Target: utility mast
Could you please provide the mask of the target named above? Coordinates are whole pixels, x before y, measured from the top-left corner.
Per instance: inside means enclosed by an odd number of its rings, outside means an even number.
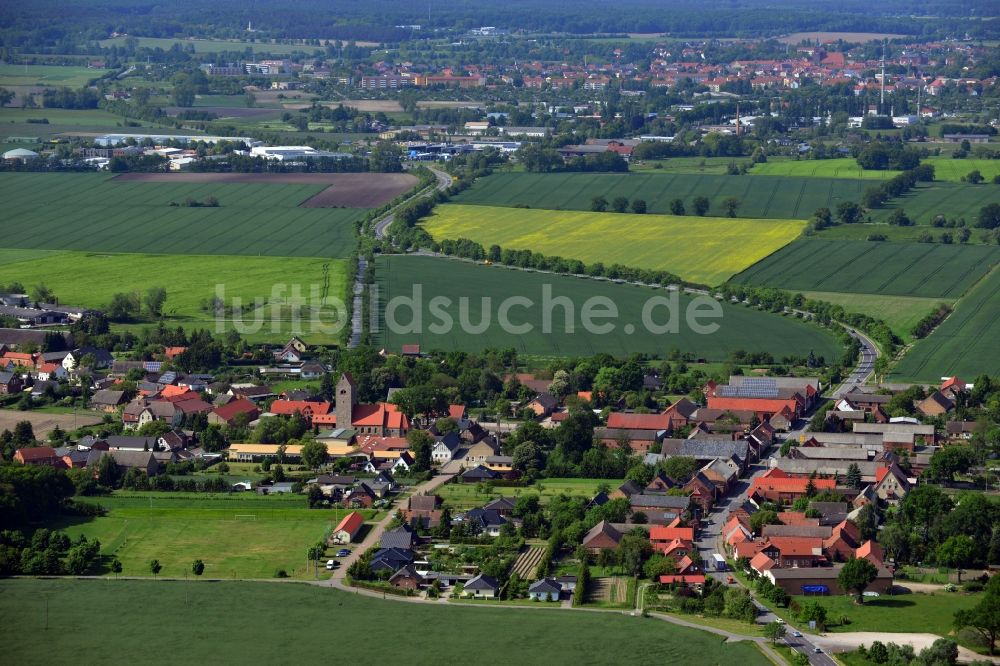
[[[882,51],[881,60],[880,104],[879,113],[883,113],[884,107],[885,79],[885,58],[886,42],[884,42]]]

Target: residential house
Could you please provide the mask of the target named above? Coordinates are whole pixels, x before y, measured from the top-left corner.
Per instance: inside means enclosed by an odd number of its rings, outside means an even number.
[[[478,598],[496,598],[499,591],[499,586],[495,578],[482,574],[479,574],[464,585],[463,592],[463,596]]]
[[[466,449],[464,455],[461,459],[461,464],[463,468],[467,468],[485,465],[486,459],[493,456],[499,455],[499,451],[492,437],[488,437],[474,444]]]
[[[461,447],[462,443],[461,437],[457,431],[452,431],[440,437],[436,442],[431,451],[431,459],[434,464],[440,465],[444,465],[450,462]]]
[[[380,538],[380,547],[384,549],[387,548],[395,548],[408,550],[412,550],[418,539],[412,528],[408,525],[404,524],[396,528],[384,531]]]
[[[125,403],[125,392],[121,391],[104,389],[95,392],[90,401],[90,407],[96,410],[111,413],[115,412],[119,407]]]
[[[707,515],[711,510],[719,496],[720,492],[714,481],[702,470],[698,470],[684,486],[684,489],[689,495],[690,504],[696,505],[703,515]]]
[[[475,534],[483,534],[493,537],[499,536],[502,528],[508,521],[496,511],[482,508],[474,508],[465,513],[461,519]]]
[[[551,578],[544,578],[532,583],[529,587],[529,598],[533,600],[546,601],[558,601],[561,594],[562,588],[561,584],[556,580]]]
[[[417,590],[424,581],[423,577],[412,564],[408,564],[401,568],[388,579],[389,584],[400,589]]]
[[[23,383],[19,375],[13,372],[5,371],[0,372],[0,394],[12,394],[19,393],[23,387]]]
[[[930,417],[940,416],[946,414],[954,408],[955,404],[953,400],[940,391],[935,391],[922,400],[916,402],[915,406],[918,411],[925,416]]]
[[[96,475],[101,459],[105,456],[111,456],[115,463],[119,473],[123,474],[130,469],[138,469],[145,472],[147,476],[152,477],[159,473],[159,464],[151,451],[118,450],[102,450],[92,449],[88,455],[86,467],[93,470]]]
[[[895,463],[887,467],[880,468],[876,474],[876,480],[873,486],[874,493],[881,501],[891,504],[897,504],[905,498],[910,489],[910,483],[900,468]]]
[[[596,554],[605,549],[617,549],[622,537],[622,533],[610,523],[602,520],[589,531],[582,540],[582,545],[591,552]]]
[[[27,447],[16,450],[13,457],[14,461],[26,466],[38,466],[59,467],[63,466],[62,458],[56,452],[56,450],[48,446],[38,446],[36,447]]]
[[[382,548],[373,555],[370,565],[372,571],[376,572],[385,571],[394,572],[407,565],[413,563],[415,558],[413,551],[404,549],[391,548],[387,549]]]
[[[824,479],[792,478],[774,467],[752,481],[748,493],[749,497],[758,496],[768,501],[779,503],[790,503],[799,498],[806,496],[807,488],[811,483],[816,492],[835,489],[835,481],[831,479]]]
[[[650,494],[640,494],[630,496],[630,505],[633,512],[641,512],[645,514],[650,525],[667,525],[677,518],[682,516],[690,508],[691,498],[687,496],[661,495]]]
[[[208,423],[223,426],[230,426],[234,424],[238,416],[245,415],[247,424],[248,423],[258,418],[260,411],[256,404],[245,398],[239,398],[230,401],[224,405],[214,408],[207,416]]]

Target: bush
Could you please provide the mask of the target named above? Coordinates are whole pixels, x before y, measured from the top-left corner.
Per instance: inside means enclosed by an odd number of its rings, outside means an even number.
[[[274,575],[274,578],[288,578],[289,576],[286,570],[284,569],[277,569]]]

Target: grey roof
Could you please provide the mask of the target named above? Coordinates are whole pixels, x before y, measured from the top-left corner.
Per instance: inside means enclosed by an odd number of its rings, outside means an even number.
[[[138,437],[113,435],[106,438],[109,448],[114,449],[128,449],[142,451],[147,450],[152,451],[156,446],[156,438],[152,437]]]
[[[0,344],[17,347],[26,344],[40,344],[44,343],[46,335],[53,332],[49,331],[34,329],[0,328]],[[54,331],[66,339],[68,344],[72,344],[72,334],[69,332],[64,332]]]
[[[874,478],[879,467],[884,466],[880,463],[867,461],[831,460],[801,459],[779,458],[775,467],[786,472],[797,474],[809,474],[814,471],[824,477],[839,474],[843,477],[847,474],[849,468],[852,464],[857,465],[862,477]]]
[[[712,439],[664,439],[660,450],[664,457],[671,456],[689,456],[697,459],[726,458],[734,456],[742,461],[746,461],[749,450],[749,444],[744,440]]]
[[[14,372],[0,372],[0,384],[6,384],[10,382],[13,378],[17,376]]]
[[[464,585],[464,589],[479,590],[494,590],[498,589],[498,583],[493,577],[482,574],[481,573]]]
[[[148,451],[126,451],[116,450],[112,451],[92,450],[88,453],[87,462],[88,467],[96,466],[104,455],[110,455],[118,466],[123,467],[147,469],[150,465],[151,461],[155,464],[155,459],[152,453]]]
[[[124,397],[124,391],[108,390],[102,390],[95,392],[91,399],[91,404],[116,406],[121,403]]]
[[[778,537],[782,536],[797,537],[814,537],[827,538],[831,536],[832,532],[832,526],[790,525],[766,525],[762,527],[761,536],[774,536]]]
[[[544,578],[532,583],[529,587],[529,592],[547,593],[560,593],[562,589],[562,584],[552,578]]]
[[[403,525],[394,529],[386,531],[381,535],[380,544],[381,548],[395,548],[408,550],[412,548],[415,538],[413,531],[407,525]]]
[[[474,508],[465,513],[465,521],[475,523],[483,528],[506,525],[507,520],[500,515],[498,511],[492,509]]]
[[[487,510],[502,511],[506,510],[509,511],[513,510],[516,500],[504,497],[500,497],[484,505],[482,509]]]
[[[404,565],[412,563],[415,559],[413,551],[405,549],[395,548],[383,548],[376,552],[371,561],[371,568],[375,570],[388,569],[392,571],[396,571]]]
[[[676,509],[683,510],[687,508],[691,499],[687,496],[666,495],[656,494],[650,494],[648,495],[633,495],[630,499],[630,503],[632,507],[650,507],[666,509]]]

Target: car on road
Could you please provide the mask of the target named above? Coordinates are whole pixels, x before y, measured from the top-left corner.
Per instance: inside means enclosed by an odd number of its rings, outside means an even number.
[[[336,552],[337,557],[345,557],[349,556],[351,552],[349,549],[344,548],[339,550]]]
[[[813,652],[819,654],[817,653],[822,653],[822,649],[819,647],[817,646],[813,648]]]
[[[801,632],[796,631],[792,631],[792,636],[797,638],[802,637],[802,636]]]

